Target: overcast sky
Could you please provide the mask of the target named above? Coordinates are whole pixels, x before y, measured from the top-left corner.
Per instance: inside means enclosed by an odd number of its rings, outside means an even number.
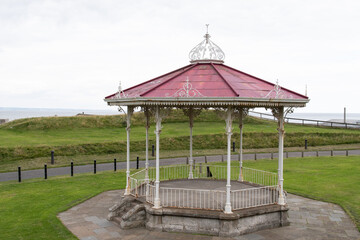
[[[0,0],[0,107],[31,107],[64,108],[109,109],[102,99],[116,91],[120,80],[124,89],[189,64],[188,52],[203,39],[206,23],[210,23],[209,32],[213,40],[226,53],[225,64],[274,83],[278,79],[280,85],[303,94],[307,85],[310,102],[306,108],[295,112],[343,112],[343,107],[347,107],[348,112],[360,113],[359,81],[360,71],[360,1],[298,0],[271,1],[267,0],[201,1],[166,1],[91,1],[87,0],[51,1],[26,1]]]

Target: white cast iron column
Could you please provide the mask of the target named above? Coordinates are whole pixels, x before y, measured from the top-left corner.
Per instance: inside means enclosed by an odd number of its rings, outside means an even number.
[[[192,106],[189,110],[189,118],[190,134],[190,145],[189,162],[190,166],[188,179],[193,179],[193,154],[192,150],[193,150],[192,146],[193,144],[192,137],[193,121],[194,114],[193,113],[193,109]]]
[[[227,144],[227,176],[226,195],[226,199],[225,210],[224,212],[228,214],[232,213],[232,211],[230,199],[230,194],[231,186],[230,182],[231,176],[231,145],[232,125],[232,109],[230,106],[227,110],[226,117],[226,124]]]
[[[146,137],[146,149],[145,153],[146,157],[145,168],[145,181],[147,185],[149,182],[149,177],[148,170],[149,166],[148,151],[148,132],[150,125],[150,116],[148,107],[145,107],[144,111],[145,119]]]
[[[278,110],[278,123],[279,129],[278,127],[279,137],[279,151],[278,155],[279,155],[278,159],[279,175],[279,197],[278,204],[281,205],[285,205],[285,201],[283,189],[283,180],[284,182],[283,175],[283,155],[284,135],[285,134],[284,127],[284,109],[283,107],[279,107]]]
[[[130,135],[131,121],[131,117],[133,113],[133,107],[129,106],[127,108],[127,129],[126,127],[127,135],[127,168],[126,175],[127,175],[125,195],[130,195]]]
[[[240,138],[239,156],[240,164],[239,181],[243,181],[243,174],[242,170],[243,160],[243,146],[242,148],[243,140],[243,110],[241,107],[239,110],[239,120]]]
[[[159,184],[160,184],[159,177],[159,152],[160,146],[159,142],[161,130],[161,118],[159,106],[156,106],[155,118],[156,122],[156,128],[155,132],[156,136],[156,171],[155,190],[154,208],[161,208],[160,203]]]

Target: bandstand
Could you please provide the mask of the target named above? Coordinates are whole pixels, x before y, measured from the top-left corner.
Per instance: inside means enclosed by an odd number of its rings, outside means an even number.
[[[123,199],[110,209],[109,220],[115,220],[123,229],[142,226],[152,230],[199,233],[222,236],[234,236],[268,228],[283,226],[287,224],[287,207],[283,187],[284,182],[283,173],[284,116],[295,107],[304,107],[309,100],[307,97],[258,78],[230,67],[224,64],[225,53],[210,39],[210,35],[206,33],[202,42],[192,49],[189,55],[190,64],[171,72],[124,90],[120,86],[118,92],[105,98],[109,106],[127,106],[127,154],[126,187]],[[264,108],[271,109],[278,122],[279,147],[278,152],[278,172],[274,173],[243,167],[242,146],[243,120],[250,108]],[[194,119],[204,109],[213,109],[225,120],[227,139],[227,165],[205,164],[194,164],[192,153],[192,132]],[[189,165],[160,166],[160,134],[162,130],[161,122],[174,108],[182,109],[185,115],[189,117],[190,144],[189,149]],[[140,108],[145,117],[146,144],[145,169],[130,174],[130,141],[131,117],[135,108]],[[235,119],[239,121],[240,143],[237,166],[231,165],[231,136],[233,132],[233,123]],[[148,140],[151,116],[155,119],[156,151],[156,167],[149,167]]]

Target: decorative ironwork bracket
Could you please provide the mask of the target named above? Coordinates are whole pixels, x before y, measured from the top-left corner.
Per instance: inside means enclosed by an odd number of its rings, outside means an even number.
[[[127,109],[127,113],[126,117],[127,121],[127,125],[126,130],[129,131],[130,131],[131,125],[131,116],[132,116],[134,111],[134,107],[130,106],[128,106]]]
[[[189,118],[189,124],[192,129],[193,126],[193,122],[194,118],[198,116],[198,114],[199,116],[202,110],[201,108],[188,107],[186,108],[182,108],[184,115],[188,116]]]
[[[247,115],[248,117],[248,115],[250,108],[243,108],[239,107],[241,108],[236,108],[235,107],[234,114],[239,120],[239,128],[241,128],[243,124],[243,120]]]

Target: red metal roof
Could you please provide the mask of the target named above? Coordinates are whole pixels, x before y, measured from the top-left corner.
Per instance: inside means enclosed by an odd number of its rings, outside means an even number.
[[[300,99],[305,100],[309,98],[284,88],[279,88],[274,84],[253,76],[230,67],[220,63],[212,62],[197,62],[145,82],[127,89],[122,92],[123,97],[130,98],[178,98],[185,97],[189,98],[193,97],[218,98],[232,98],[236,97],[243,98],[261,98]],[[106,99],[116,98],[117,92],[105,98]]]

